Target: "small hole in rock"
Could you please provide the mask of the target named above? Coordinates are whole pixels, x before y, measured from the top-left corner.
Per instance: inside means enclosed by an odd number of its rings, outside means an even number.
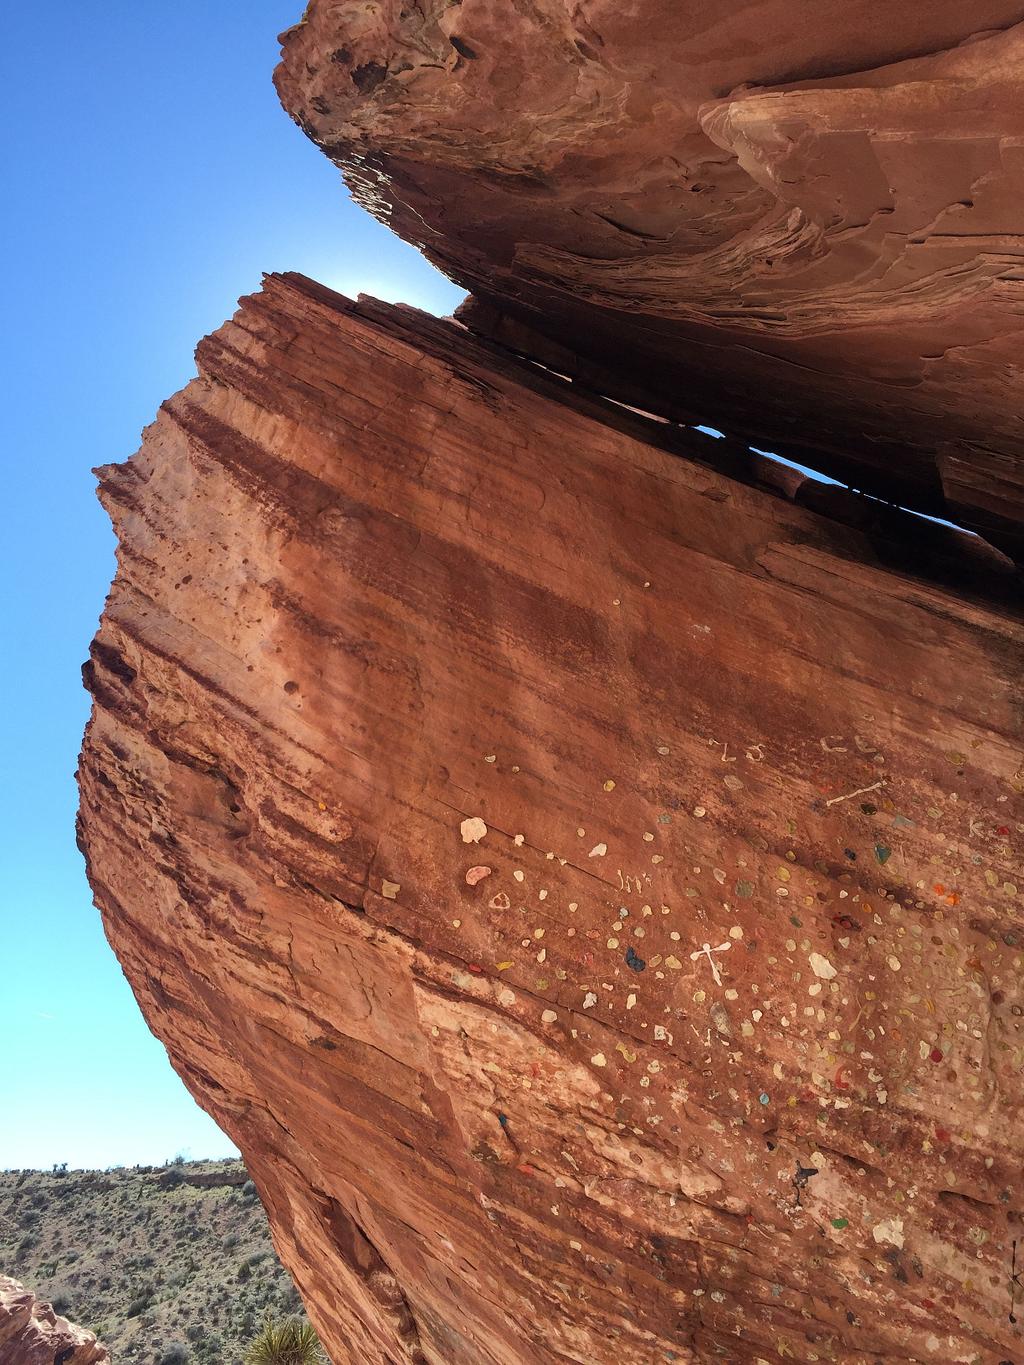
[[[361,93],[368,94],[380,86],[387,76],[387,66],[375,61],[356,66],[350,73],[351,79]]]
[[[456,35],[452,35],[449,40],[453,48],[463,57],[470,60],[475,60],[478,54],[473,48],[460,37]]]

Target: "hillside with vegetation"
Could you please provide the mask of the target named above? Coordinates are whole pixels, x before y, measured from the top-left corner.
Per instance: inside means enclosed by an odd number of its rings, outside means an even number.
[[[21,1281],[64,1316],[94,1331],[120,1365],[240,1365],[268,1316],[278,1321],[291,1313],[305,1322],[298,1294],[273,1250],[266,1216],[242,1162],[231,1160],[95,1171],[0,1171],[0,1271]]]

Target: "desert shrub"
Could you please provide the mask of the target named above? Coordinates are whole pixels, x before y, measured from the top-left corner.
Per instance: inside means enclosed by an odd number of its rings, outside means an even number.
[[[302,1306],[302,1300],[294,1284],[290,1282],[280,1291],[280,1299],[283,1311],[288,1315],[292,1315],[298,1312]]]
[[[72,1315],[73,1299],[69,1290],[64,1285],[54,1289],[53,1293],[48,1298],[55,1313],[66,1317]]]
[[[189,1350],[187,1345],[181,1342],[175,1342],[168,1346],[159,1357],[159,1365],[186,1365],[189,1359]]]
[[[249,1347],[245,1357],[246,1365],[322,1365],[324,1358],[317,1336],[311,1325],[294,1318],[289,1318],[278,1322],[268,1319]]]
[[[221,1365],[225,1358],[222,1337],[216,1333],[208,1333],[203,1340],[196,1345],[194,1352],[196,1359],[210,1365]]]
[[[255,1183],[251,1180],[247,1180],[241,1187],[241,1194],[247,1200],[255,1200],[257,1193]]]
[[[126,1314],[128,1318],[138,1317],[149,1307],[152,1301],[152,1297],[151,1292],[147,1291],[136,1297],[129,1305]]]

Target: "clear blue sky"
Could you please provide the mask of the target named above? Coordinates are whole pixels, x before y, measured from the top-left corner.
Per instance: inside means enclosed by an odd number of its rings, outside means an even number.
[[[179,1151],[197,1157],[228,1155],[233,1147],[191,1100],[144,1023],[99,926],[74,840],[75,764],[88,706],[79,675],[113,569],[112,536],[94,496],[91,466],[128,457],[161,401],[192,376],[194,343],[232,313],[237,297],[258,287],[262,270],[297,269],[347,293],[364,291],[447,313],[461,295],[416,254],[348,201],[338,173],[282,113],[271,83],[278,33],[300,17],[303,0],[51,1],[7,7],[3,37],[4,192],[0,434],[6,531],[1,539],[4,606],[0,720],[0,1167],[161,1162]]]

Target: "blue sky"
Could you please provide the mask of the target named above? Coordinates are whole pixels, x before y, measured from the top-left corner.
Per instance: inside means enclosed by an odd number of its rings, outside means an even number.
[[[79,675],[113,569],[112,536],[94,496],[92,466],[129,457],[162,399],[190,379],[194,344],[233,311],[237,297],[256,288],[263,270],[297,269],[349,294],[361,290],[447,313],[461,295],[417,254],[347,200],[338,173],[282,113],[271,83],[279,32],[299,18],[303,0],[151,0],[87,5],[80,0],[51,0],[46,6],[12,6],[5,15],[2,80],[5,205],[0,236],[4,266],[0,432],[6,531],[0,541],[5,598],[0,711],[0,1167],[160,1162],[181,1151],[196,1157],[228,1155],[232,1146],[191,1100],[148,1031],[102,933],[74,840],[74,767],[88,708]]]

